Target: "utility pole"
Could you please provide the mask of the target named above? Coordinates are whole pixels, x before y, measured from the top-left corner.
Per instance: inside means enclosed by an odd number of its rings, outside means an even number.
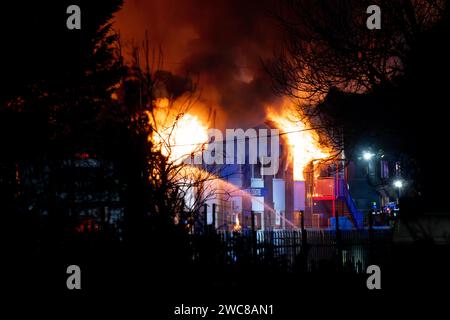
[[[371,209],[369,209],[368,212],[369,216],[368,217],[369,231],[368,229],[369,245],[369,263],[372,264],[373,262],[373,213]]]
[[[207,231],[207,204],[205,204],[203,205],[204,209],[204,217],[203,215],[204,221],[204,232],[206,235]]]
[[[303,272],[307,272],[307,263],[308,253],[307,232],[305,228],[305,223],[304,219],[305,211],[301,212],[301,267]]]
[[[212,230],[216,231],[215,230],[216,224],[216,205],[214,202],[212,205]]]
[[[338,196],[337,192],[339,180],[338,182],[338,163],[336,162],[335,183],[334,182],[333,195],[333,207],[335,219],[336,231],[336,242],[338,257],[338,271],[341,271],[342,263],[342,254],[341,241],[341,237],[339,223],[339,213],[335,206],[335,200]]]
[[[257,242],[255,220],[255,214],[253,210],[251,212],[251,230],[252,236],[251,234],[252,240],[252,253],[255,260],[256,258],[257,249],[256,251]]]

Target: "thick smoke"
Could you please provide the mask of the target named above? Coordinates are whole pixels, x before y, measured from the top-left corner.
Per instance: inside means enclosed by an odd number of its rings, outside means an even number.
[[[272,92],[270,79],[263,69],[261,61],[269,59],[279,44],[279,36],[274,19],[269,15],[274,7],[272,0],[247,1],[235,0],[147,0],[127,0],[116,18],[116,28],[120,30],[122,39],[138,41],[143,40],[146,30],[151,47],[163,49],[163,68],[181,76],[189,76],[198,80],[198,88],[200,95],[199,105],[204,109],[213,108],[217,110],[216,126],[225,127],[247,127],[257,125],[264,121],[265,105],[277,103],[277,99]]]

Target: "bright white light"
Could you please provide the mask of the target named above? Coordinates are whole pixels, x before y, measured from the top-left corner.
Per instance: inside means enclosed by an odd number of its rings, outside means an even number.
[[[367,161],[371,160],[373,158],[374,154],[368,151],[364,151],[366,152],[363,152],[363,159]]]
[[[403,182],[401,180],[398,180],[394,181],[394,187],[399,188],[399,189],[403,187]]]

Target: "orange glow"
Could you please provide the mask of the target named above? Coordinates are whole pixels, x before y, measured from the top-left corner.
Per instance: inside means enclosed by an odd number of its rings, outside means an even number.
[[[312,160],[321,159],[325,159],[331,156],[330,149],[324,146],[319,143],[319,137],[316,131],[312,130],[308,130],[310,127],[304,123],[298,120],[295,109],[292,107],[284,107],[279,110],[275,110],[272,108],[267,108],[267,116],[269,120],[273,121],[281,133],[287,133],[283,136],[287,138],[293,157],[294,180],[299,181],[304,180],[303,172],[305,168]]]
[[[153,115],[148,113],[150,123],[155,130],[149,139],[152,139],[155,149],[161,150],[162,154],[168,157],[171,162],[180,163],[187,157],[194,153],[200,152],[208,139],[207,128],[196,115],[176,111],[176,108],[169,108],[170,102],[166,97],[155,101]]]
[[[170,102],[168,98],[156,98],[154,102],[154,106],[161,109],[168,108],[170,104]]]
[[[239,216],[240,215],[236,214],[236,219],[235,223],[233,227],[233,231],[237,232],[241,231],[242,228],[240,224]]]

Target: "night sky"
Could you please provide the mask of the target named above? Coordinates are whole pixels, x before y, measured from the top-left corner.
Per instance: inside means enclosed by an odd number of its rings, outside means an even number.
[[[201,113],[211,107],[217,110],[216,127],[244,127],[257,125],[264,121],[266,105],[277,103],[271,85],[271,81],[263,67],[262,61],[267,62],[282,45],[281,32],[271,14],[276,7],[275,3],[269,0],[259,1],[211,1],[201,0],[177,1],[173,0],[163,1],[147,1],[131,0],[125,2],[122,10],[116,14],[116,27],[120,32],[125,48],[130,48],[130,43],[140,44],[145,38],[145,31],[148,32],[149,46],[156,49],[161,48],[163,53],[163,69],[168,70],[180,76],[190,76],[194,79],[198,79],[198,87],[200,95],[200,110],[195,110]]]

